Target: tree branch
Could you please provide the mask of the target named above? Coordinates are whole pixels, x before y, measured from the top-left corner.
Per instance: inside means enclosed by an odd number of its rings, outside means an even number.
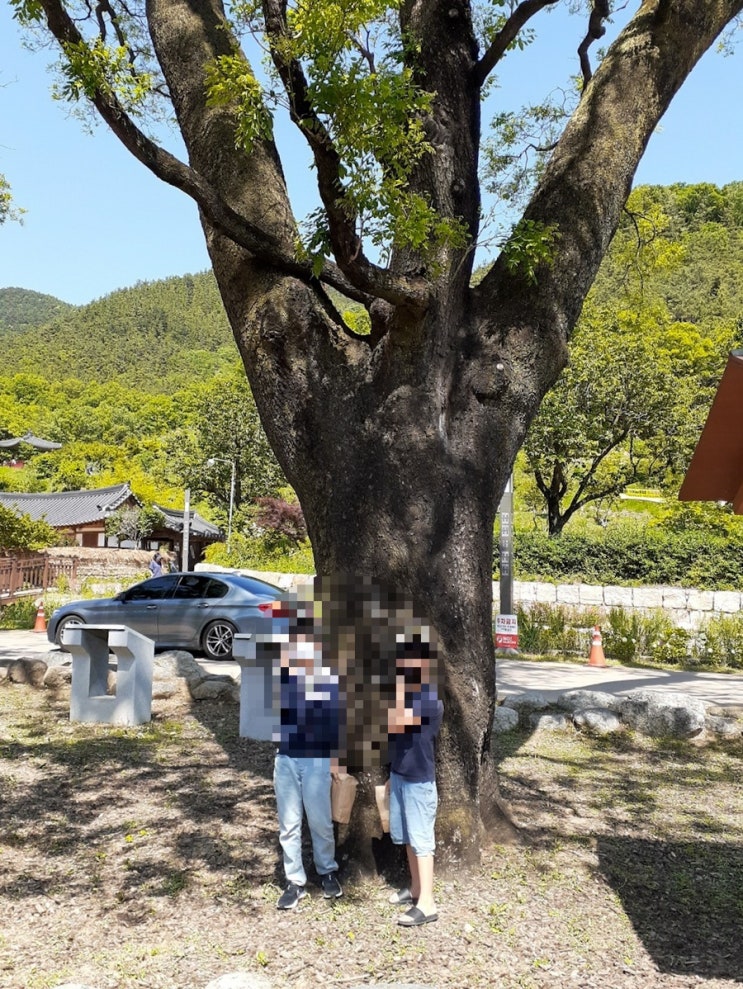
[[[602,37],[606,30],[602,22],[610,15],[609,0],[594,0],[593,8],[589,17],[589,23],[586,35],[579,46],[578,51],[584,83],[584,91],[592,76],[592,72],[588,56],[588,50],[591,44]]]
[[[289,100],[290,116],[309,144],[317,169],[318,188],[328,219],[331,246],[339,267],[353,285],[365,292],[393,301],[388,292],[393,280],[387,271],[370,262],[365,256],[361,239],[357,232],[358,218],[348,199],[341,178],[341,160],[330,134],[317,113],[309,97],[307,80],[300,62],[293,58],[286,59],[282,53],[290,33],[286,17],[286,0],[263,0],[264,19],[272,60],[282,81]],[[413,296],[422,301],[427,295],[426,282],[418,278]]]
[[[613,235],[628,196],[637,166],[652,134],[682,83],[728,23],[743,10],[743,0],[722,0],[701,4],[696,0],[676,0],[671,5],[661,0],[646,0],[608,50],[563,133],[523,217],[540,227],[557,230],[559,246],[551,260],[539,265],[534,284],[509,271],[502,255],[473,292],[474,309],[489,326],[488,313],[500,308],[498,333],[503,333],[504,320],[516,333],[526,331],[537,337],[545,360],[541,361],[538,386],[542,394],[554,383],[567,358],[566,344],[580,314],[582,305]],[[533,313],[528,330],[524,327],[522,313],[529,307]]]
[[[523,0],[509,18],[499,32],[495,36],[488,49],[475,67],[475,78],[479,85],[483,84],[491,72],[503,56],[508,48],[514,41],[525,24],[542,9],[557,2],[557,0]]]
[[[322,281],[352,299],[369,305],[372,295],[378,295],[392,303],[418,308],[426,308],[428,293],[422,283],[395,277],[380,269],[372,278],[357,277],[356,284],[349,281],[334,263],[326,262],[319,276],[314,275],[311,262],[299,260],[286,251],[278,239],[246,219],[228,205],[212,185],[197,172],[151,140],[134,124],[113,93],[98,88],[90,98],[102,118],[132,155],[163,181],[179,189],[191,197],[214,226],[237,244],[262,261],[285,273],[308,283],[314,280]],[[49,29],[62,47],[68,44],[85,44],[85,40],[59,0],[41,0]]]

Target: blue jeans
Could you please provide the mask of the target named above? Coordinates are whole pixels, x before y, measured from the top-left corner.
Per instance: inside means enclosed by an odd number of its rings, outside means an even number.
[[[286,880],[301,886],[306,885],[306,874],[302,860],[301,838],[303,809],[306,814],[311,836],[315,868],[321,876],[337,871],[338,867],[335,859],[335,844],[331,810],[331,778],[329,758],[297,758],[277,753],[274,768],[274,783],[279,823],[279,836],[282,849]]]

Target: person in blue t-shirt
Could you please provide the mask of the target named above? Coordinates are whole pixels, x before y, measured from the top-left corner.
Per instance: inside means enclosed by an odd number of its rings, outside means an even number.
[[[274,767],[274,781],[286,886],[277,903],[277,909],[292,910],[306,894],[306,874],[302,859],[301,841],[303,810],[306,814],[311,835],[314,862],[326,898],[342,897],[342,889],[338,881],[334,833],[331,811],[331,775],[339,772],[337,757],[339,741],[340,697],[338,676],[322,665],[322,647],[312,629],[299,627],[282,646],[280,666],[280,727],[274,739],[279,742]]]
[[[401,926],[412,927],[436,921],[438,917],[433,895],[435,837],[434,832],[438,799],[435,775],[435,742],[443,717],[443,706],[431,677],[430,648],[427,642],[401,644],[396,664],[395,704],[388,713],[391,758],[389,788],[390,818],[390,833],[394,844],[405,844],[411,877],[410,885],[391,895],[390,903],[413,905],[397,919]]]

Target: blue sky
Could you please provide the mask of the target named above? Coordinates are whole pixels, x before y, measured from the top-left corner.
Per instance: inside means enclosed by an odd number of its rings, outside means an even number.
[[[8,222],[0,228],[0,287],[16,286],[50,294],[79,305],[138,282],[207,269],[209,263],[195,206],[187,197],[158,181],[137,163],[102,125],[90,134],[48,95],[52,78],[45,68],[51,60],[48,52],[32,53],[23,49],[7,0],[0,0],[0,170],[11,183],[17,204],[27,209],[23,225]],[[743,179],[743,132],[740,95],[743,91],[743,53],[729,58],[709,51],[682,88],[654,137],[636,175],[636,183],[711,182],[719,185]],[[502,68],[495,98],[511,109],[538,100],[578,70],[575,50],[580,39],[580,23],[557,10],[534,20],[538,41]],[[302,144],[294,143],[284,161],[292,197],[307,207],[312,197],[313,179]]]

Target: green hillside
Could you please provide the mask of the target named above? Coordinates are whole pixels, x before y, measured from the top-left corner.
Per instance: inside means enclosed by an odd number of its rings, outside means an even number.
[[[28,330],[48,323],[73,311],[75,307],[52,296],[20,288],[10,287],[0,289],[0,338],[5,339],[12,334],[21,334]]]
[[[52,314],[50,319],[37,318],[34,325],[14,325],[12,334],[5,342],[5,372],[40,375],[52,382],[75,378],[85,383],[113,381],[151,393],[168,393],[191,382],[208,379],[235,362],[237,352],[213,275],[202,273],[136,285],[110,294],[85,306],[71,307],[57,303],[63,310]],[[16,294],[14,312],[20,312],[25,299],[27,311],[33,311],[33,300],[48,298],[19,290],[4,290]]]

